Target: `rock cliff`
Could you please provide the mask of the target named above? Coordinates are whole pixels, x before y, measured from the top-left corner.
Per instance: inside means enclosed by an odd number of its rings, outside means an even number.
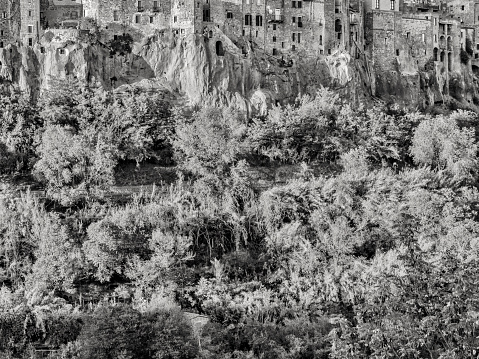
[[[426,69],[419,69],[409,58],[399,58],[396,71],[377,73],[363,53],[355,60],[347,53],[338,51],[328,56],[309,58],[298,53],[289,63],[269,55],[247,42],[233,42],[218,29],[214,28],[204,34],[194,34],[184,37],[166,31],[143,37],[137,36],[126,44],[111,35],[94,36],[73,30],[54,30],[46,32],[41,41],[34,48],[10,45],[0,51],[0,86],[5,93],[20,89],[35,98],[43,91],[48,91],[50,78],[77,78],[93,83],[100,83],[106,90],[121,88],[125,86],[146,86],[150,89],[167,92],[182,98],[190,104],[231,104],[251,114],[263,114],[272,103],[290,103],[303,94],[315,92],[318,87],[325,86],[338,90],[345,100],[354,103],[366,102],[373,97],[379,97],[388,102],[394,102],[410,107],[426,107],[451,99],[466,105],[476,103],[478,82],[470,64],[461,66],[460,70],[452,73],[446,72],[441,63],[434,62]]]

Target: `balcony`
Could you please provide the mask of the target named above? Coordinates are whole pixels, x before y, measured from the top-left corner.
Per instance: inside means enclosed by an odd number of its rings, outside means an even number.
[[[298,22],[297,24],[298,28],[302,28],[303,26],[303,22]]]
[[[283,23],[284,19],[284,16],[282,15],[274,15],[272,18],[268,19],[268,23]]]
[[[142,6],[138,6],[137,8],[137,12],[144,12],[145,10],[146,9]]]
[[[158,7],[153,7],[151,11],[157,13],[155,12],[160,12],[160,8]]]

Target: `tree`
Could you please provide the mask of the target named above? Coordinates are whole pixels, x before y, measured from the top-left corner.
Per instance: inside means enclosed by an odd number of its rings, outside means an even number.
[[[246,133],[246,126],[239,113],[227,108],[205,108],[193,114],[191,119],[183,117],[178,119],[175,130],[176,135],[173,146],[179,166],[183,170],[213,183],[228,178],[234,165],[241,159],[245,152],[244,142]]]
[[[80,190],[79,196],[89,195],[114,183],[114,171],[117,161],[117,149],[112,145],[108,134],[98,133],[93,139],[89,139],[81,134],[75,133],[75,129],[56,125],[49,125],[44,130],[40,144],[37,149],[39,159],[34,168],[35,173],[46,185],[49,193],[56,195],[66,194],[67,199],[75,195],[75,191]]]
[[[197,357],[198,349],[190,325],[180,311],[159,311],[147,313],[141,313],[125,305],[119,305],[112,307],[100,307],[86,320],[77,342],[81,343],[81,353],[80,358],[91,359],[115,359],[119,357],[138,358],[192,359]]]
[[[0,106],[2,110],[0,129],[0,143],[4,144],[7,152],[15,165],[15,170],[26,170],[31,168],[35,160],[35,147],[41,127],[43,126],[43,122],[39,115],[39,109],[28,98],[18,95],[12,95],[9,97],[4,96],[0,98]],[[5,156],[6,152],[0,156],[3,163]]]
[[[122,357],[143,359],[150,358],[149,351],[149,342],[153,337],[152,327],[150,323],[142,314],[128,306],[124,305],[119,305],[112,307],[99,307],[90,317],[86,318],[78,339],[81,344],[80,358],[91,359],[115,359],[123,355]]]
[[[32,272],[27,278],[27,287],[31,290],[35,289],[45,291],[68,289],[76,278],[81,275],[81,260],[83,259],[78,245],[74,243],[68,230],[65,226],[61,224],[57,216],[45,213],[32,227],[32,236],[37,244],[37,247],[34,253],[35,261],[32,267]]]
[[[416,164],[429,166],[440,169],[447,169],[458,180],[477,178],[477,145],[475,139],[474,129],[470,128],[459,128],[455,116],[461,116],[466,117],[475,116],[465,112],[458,112],[458,114],[449,116],[439,116],[433,119],[427,119],[420,123],[414,134],[411,150],[411,154]]]

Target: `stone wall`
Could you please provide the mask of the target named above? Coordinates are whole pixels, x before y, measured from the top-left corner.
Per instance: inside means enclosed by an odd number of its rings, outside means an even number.
[[[43,2],[43,4],[42,11],[43,15],[41,21],[44,28],[58,28],[62,26],[73,26],[78,23],[83,14],[83,8],[82,4],[76,1],[72,0],[51,0]]]
[[[434,21],[430,18],[410,18],[402,17],[402,32],[401,36],[398,40],[398,47],[399,51],[405,51],[408,56],[414,61],[419,68],[424,68],[427,62],[433,58],[434,48],[434,36],[432,23]]]
[[[0,0],[0,48],[5,47],[8,43],[13,42],[18,39],[20,27],[20,9],[17,3],[14,3],[10,0]]]
[[[40,34],[40,1],[20,0],[20,39],[25,46],[32,46],[38,41]]]

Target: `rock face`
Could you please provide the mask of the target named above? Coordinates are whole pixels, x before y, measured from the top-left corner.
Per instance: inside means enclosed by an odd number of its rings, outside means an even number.
[[[367,102],[374,96],[410,107],[427,107],[453,98],[462,103],[467,104],[474,102],[477,94],[477,79],[470,65],[464,65],[456,72],[446,72],[441,63],[432,63],[429,69],[420,71],[409,58],[398,58],[397,70],[378,73],[363,54],[354,60],[348,53],[338,52],[317,58],[298,57],[289,63],[271,56],[245,42],[235,43],[217,28],[205,35],[193,34],[183,37],[165,31],[146,37],[136,37],[127,47],[115,46],[110,36],[95,36],[74,30],[53,30],[46,33],[41,42],[33,48],[10,45],[0,51],[0,86],[5,93],[20,89],[35,98],[43,91],[48,91],[50,78],[76,78],[98,84],[109,90],[129,86],[146,86],[151,90],[169,92],[191,104],[223,104],[232,105],[250,114],[264,114],[272,104],[293,102],[298,96],[315,92],[321,85],[338,90],[343,99],[352,103]]]

